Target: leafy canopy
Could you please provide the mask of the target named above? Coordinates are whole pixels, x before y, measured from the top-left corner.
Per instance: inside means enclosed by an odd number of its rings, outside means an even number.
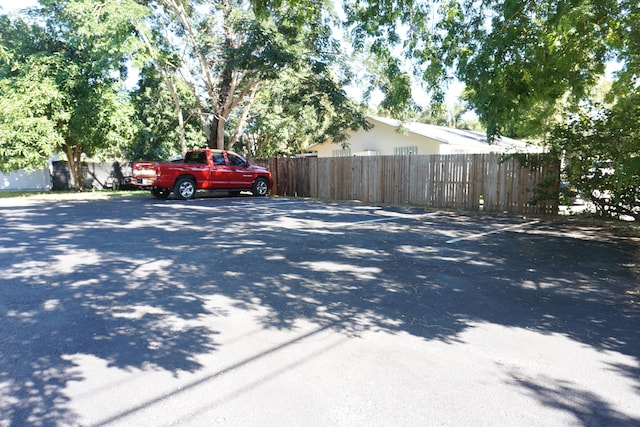
[[[64,94],[60,89],[55,78],[55,70],[62,68],[63,59],[58,55],[50,55],[46,52],[47,42],[40,28],[30,26],[22,22],[11,22],[7,17],[0,17],[0,44],[4,51],[3,60],[0,64],[0,142],[0,171],[10,171],[19,169],[32,170],[40,169],[43,165],[63,143],[62,135],[57,130],[57,124],[68,120],[68,114],[63,110]],[[40,37],[35,45],[31,44],[30,40],[34,34]]]
[[[3,24],[0,30],[0,43],[5,59],[0,69],[0,103],[5,107],[0,115],[0,138],[3,142],[0,154],[0,165],[5,170],[39,168],[53,153],[64,152],[70,164],[76,186],[80,185],[81,160],[85,154],[91,155],[107,151],[115,155],[119,146],[134,133],[129,118],[132,111],[120,89],[126,61],[134,47],[133,24],[143,16],[146,9],[132,1],[97,2],[85,0],[41,0],[41,7],[31,10],[31,19],[2,17]]]
[[[173,69],[165,68],[191,88],[196,110],[210,147],[241,149],[252,155],[264,155],[270,152],[297,152],[305,143],[322,137],[338,137],[347,129],[365,122],[359,107],[348,99],[343,89],[344,80],[339,77],[349,75],[341,67],[339,44],[332,37],[331,2],[295,2],[255,9],[247,2],[235,0],[194,2],[190,1],[159,0],[152,3],[154,12],[152,21],[154,45],[161,46],[166,58],[172,58]],[[302,122],[310,120],[314,123],[298,125],[299,129],[313,130],[313,136],[295,131],[280,135],[285,122],[288,128],[295,120]],[[273,105],[274,98],[289,101],[295,105],[279,106]],[[160,70],[163,61],[153,61]],[[301,140],[293,139],[293,135],[303,135]]]

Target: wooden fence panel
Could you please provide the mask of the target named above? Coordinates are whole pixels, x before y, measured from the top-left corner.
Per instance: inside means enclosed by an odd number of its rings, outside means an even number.
[[[255,159],[254,163],[269,167],[274,177],[274,195],[340,200],[360,200],[367,203],[377,203],[401,205],[406,204],[424,206],[430,208],[463,209],[475,211],[522,213],[557,213],[559,187],[559,162],[544,154],[531,154],[508,157],[493,153],[487,154],[432,155],[387,156],[327,158],[295,158]],[[541,188],[548,194],[540,198]]]
[[[363,164],[363,173],[367,173],[367,179],[368,185],[366,203],[373,203],[381,198],[379,192],[382,187],[381,183],[384,182],[385,177],[383,175],[381,165],[382,157],[377,156],[372,158],[367,158],[367,165]]]
[[[318,197],[322,199],[331,199],[331,192],[330,194],[331,187],[331,167],[333,163],[330,158],[324,158],[322,159],[318,159],[319,165],[319,171],[318,178],[319,186]]]

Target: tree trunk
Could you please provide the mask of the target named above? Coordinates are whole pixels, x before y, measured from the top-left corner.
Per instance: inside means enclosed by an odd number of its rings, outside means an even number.
[[[73,188],[77,191],[81,191],[83,188],[83,184],[84,178],[82,172],[82,166],[81,159],[82,151],[81,147],[65,144],[64,149],[67,159],[72,177],[73,184]]]
[[[225,123],[225,119],[215,114],[210,125],[210,132],[208,144],[208,147],[214,149],[224,149],[224,137]]]

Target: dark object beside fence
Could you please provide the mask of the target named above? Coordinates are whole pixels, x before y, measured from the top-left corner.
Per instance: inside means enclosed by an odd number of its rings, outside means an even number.
[[[132,174],[130,162],[116,162],[110,163],[83,163],[83,178],[82,189],[111,189],[115,190],[122,189],[132,189],[129,182]],[[53,161],[52,190],[57,191],[71,190],[75,188],[68,163],[63,161]]]

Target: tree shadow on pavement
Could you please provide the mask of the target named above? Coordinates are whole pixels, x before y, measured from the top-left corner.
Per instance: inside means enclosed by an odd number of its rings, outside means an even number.
[[[560,333],[588,346],[622,353],[640,361],[640,345],[637,334],[640,308],[628,295],[636,280],[626,265],[632,264],[635,242],[587,231],[571,236],[551,223],[541,223],[534,233],[505,232],[494,238],[445,243],[450,238],[510,224],[510,218],[481,219],[447,214],[402,222],[376,223],[352,228],[354,210],[337,205],[310,204],[306,209],[284,211],[230,207],[225,199],[208,199],[189,202],[136,199],[116,199],[107,201],[71,201],[0,208],[0,267],[3,271],[0,288],[0,410],[12,425],[44,425],[75,424],[77,415],[66,408],[67,398],[63,390],[72,381],[84,381],[70,355],[89,354],[121,369],[157,369],[175,373],[201,370],[198,356],[223,349],[215,338],[221,332],[205,320],[221,315],[207,303],[212,296],[223,295],[234,301],[236,308],[250,310],[259,305],[266,312],[258,319],[264,328],[290,330],[302,319],[354,336],[369,331],[411,334],[424,339],[455,343],[474,322],[486,322],[538,331],[544,334]],[[565,404],[562,409],[587,417],[581,411],[604,413],[598,420],[625,421],[623,415],[610,410],[597,397],[583,391],[579,405]],[[517,383],[536,394],[542,402],[556,401],[565,384],[548,390],[529,380]],[[625,365],[619,368],[633,379],[637,372]]]
[[[198,323],[197,317],[207,312],[202,300],[192,295],[180,279],[180,271],[162,268],[164,260],[147,255],[148,237],[157,232],[155,227],[138,227],[135,233],[118,228],[118,211],[109,211],[109,203],[88,202],[17,208],[3,212],[0,261],[3,272],[0,289],[0,321],[3,331],[0,337],[0,412],[9,425],[71,425],[76,423],[74,415],[65,409],[66,397],[61,391],[72,381],[82,381],[70,356],[86,353],[105,360],[108,365],[124,369],[161,369],[173,372],[198,370],[201,366],[194,356],[216,349],[215,331]],[[106,221],[102,226],[95,221]]]
[[[524,390],[533,397],[538,400],[545,406],[567,413],[572,414],[579,424],[585,426],[629,426],[638,425],[640,420],[630,418],[629,416],[618,411],[614,408],[600,396],[595,393],[577,388],[574,384],[564,381],[560,381],[546,377],[544,383],[553,385],[541,385],[539,381],[515,377],[513,384]]]

